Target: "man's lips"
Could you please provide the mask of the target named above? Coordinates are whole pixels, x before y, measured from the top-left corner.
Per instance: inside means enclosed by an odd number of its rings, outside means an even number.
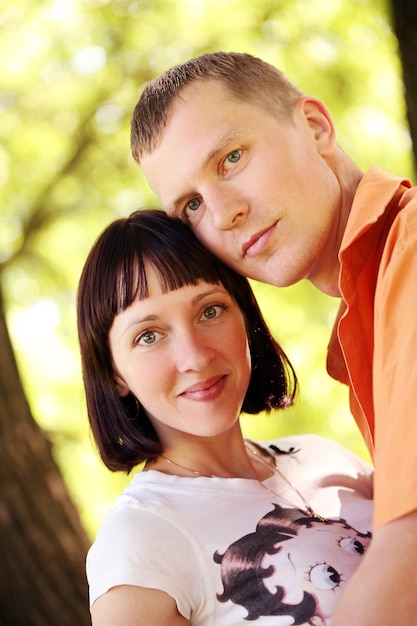
[[[226,377],[225,375],[216,375],[204,381],[191,386],[186,389],[179,394],[181,396],[196,400],[204,400],[211,399],[219,394],[224,388]]]
[[[276,223],[269,227],[258,232],[254,235],[242,245],[242,252],[243,256],[254,257],[258,255],[266,244],[276,225]]]

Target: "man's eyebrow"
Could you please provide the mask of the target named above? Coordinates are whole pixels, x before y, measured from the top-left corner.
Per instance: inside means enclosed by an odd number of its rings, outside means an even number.
[[[238,129],[233,129],[221,133],[215,140],[210,150],[202,162],[201,167],[203,170],[207,168],[220,152],[222,152],[229,143],[238,139],[241,135],[241,131]],[[179,206],[183,204],[185,198],[189,196],[191,192],[187,192],[173,200],[166,209],[169,215],[174,215],[177,211]]]
[[[207,167],[211,162],[218,154],[219,152],[223,151],[226,145],[231,142],[235,140],[241,135],[241,131],[237,129],[233,129],[225,132],[219,135],[216,139],[211,149],[207,155],[203,162],[203,167]]]

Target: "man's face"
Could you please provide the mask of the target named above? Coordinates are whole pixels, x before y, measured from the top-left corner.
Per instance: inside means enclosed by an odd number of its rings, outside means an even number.
[[[334,273],[340,241],[337,229],[341,194],[338,180],[331,166],[335,145],[331,122],[322,105],[312,98],[302,98],[296,103],[292,120],[275,117],[260,106],[240,101],[217,81],[195,83],[185,89],[174,102],[159,144],[154,151],[143,156],[141,166],[150,184],[160,198],[167,213],[188,222],[200,240],[228,265],[246,276],[279,286],[287,286],[307,277],[319,286],[329,273]]]

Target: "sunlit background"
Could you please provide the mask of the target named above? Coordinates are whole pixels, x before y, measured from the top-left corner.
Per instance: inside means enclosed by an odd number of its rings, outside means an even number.
[[[77,283],[87,253],[102,228],[115,217],[126,215],[142,205],[158,204],[129,153],[129,118],[145,82],[175,64],[207,51],[230,50],[252,53],[282,68],[303,90],[325,100],[335,118],[340,144],[364,170],[374,163],[398,174],[412,176],[411,143],[405,119],[400,64],[386,4],[383,0],[129,0],[38,0],[11,2],[0,0],[0,261],[2,265],[2,286],[9,328],[25,388],[34,416],[54,445],[54,453],[89,534],[93,536],[103,514],[111,505],[128,478],[105,471],[89,437],[82,385],[76,333],[75,302]],[[265,316],[295,365],[302,386],[298,405],[284,414],[242,418],[246,436],[271,439],[292,432],[314,431],[336,439],[368,458],[348,408],[346,391],[325,373],[326,347],[338,302],[305,284],[282,290],[258,284],[254,285]]]

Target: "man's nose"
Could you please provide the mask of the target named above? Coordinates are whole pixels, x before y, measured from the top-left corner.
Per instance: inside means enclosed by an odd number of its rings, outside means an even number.
[[[218,230],[227,230],[232,229],[240,225],[245,219],[249,210],[248,202],[235,190],[219,185],[210,189],[205,195],[205,202],[214,227]]]

